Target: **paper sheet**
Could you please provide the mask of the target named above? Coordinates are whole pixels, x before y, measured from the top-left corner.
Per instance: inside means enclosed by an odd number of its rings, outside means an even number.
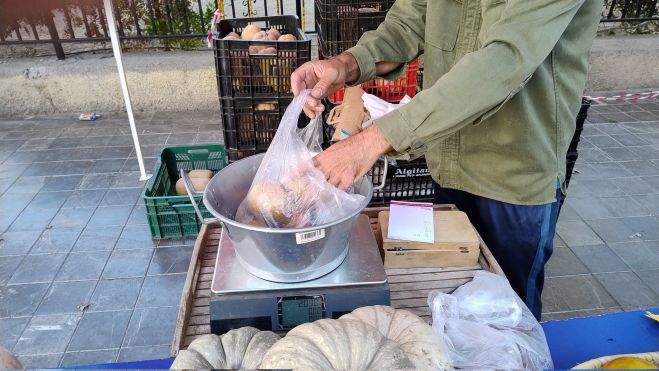
[[[391,239],[413,241],[429,243],[434,243],[434,232],[433,209],[432,203],[420,203],[412,202],[392,201],[390,205],[390,211],[387,238]]]

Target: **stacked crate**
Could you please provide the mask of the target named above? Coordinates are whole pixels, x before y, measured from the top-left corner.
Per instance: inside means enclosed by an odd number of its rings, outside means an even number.
[[[345,0],[315,0],[315,18],[319,47],[319,58],[324,59],[336,56],[354,46],[365,32],[374,30],[384,21],[387,12],[394,3],[394,0],[373,0],[367,1]],[[369,174],[374,185],[378,185],[385,181],[384,189],[374,191],[371,206],[386,206],[392,200],[433,201],[433,183],[424,158],[412,161],[399,161],[389,160],[387,171],[385,175],[383,161],[378,161]],[[378,79],[362,84],[362,89],[367,93],[377,96],[386,101],[394,103],[398,102],[406,95],[412,97],[416,94],[419,64],[418,59],[408,64],[407,69],[399,80],[389,81]],[[328,97],[329,108],[342,103],[345,90],[341,89]],[[332,138],[331,128],[326,128],[326,138]]]
[[[297,16],[273,16],[242,19],[233,19],[221,20],[218,25],[218,36],[214,39],[215,59],[218,91],[224,128],[224,137],[229,163],[254,154],[265,152],[270,144],[286,109],[293,99],[290,84],[290,76],[295,69],[311,59],[311,41],[300,28]],[[265,30],[274,27],[282,34],[291,34],[296,35],[297,41],[243,40],[223,40],[222,38],[232,32],[240,33],[249,24],[255,24]],[[249,49],[255,46],[272,47],[277,53],[259,54]],[[304,126],[309,121],[301,116],[299,126]]]

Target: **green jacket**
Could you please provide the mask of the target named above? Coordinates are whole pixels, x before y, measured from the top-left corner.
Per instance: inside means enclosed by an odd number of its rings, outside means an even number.
[[[424,53],[424,89],[407,105],[376,120],[376,124],[390,142],[399,156],[413,157],[425,154],[431,174],[442,186],[513,204],[534,205],[555,202],[557,178],[564,184],[566,153],[575,129],[575,122],[587,76],[589,51],[597,29],[603,5],[602,0],[397,0],[378,29],[364,34],[356,46],[348,50],[357,60],[360,70],[358,83],[375,78],[375,64],[380,61],[407,62]],[[405,70],[403,66],[384,78],[396,79]]]

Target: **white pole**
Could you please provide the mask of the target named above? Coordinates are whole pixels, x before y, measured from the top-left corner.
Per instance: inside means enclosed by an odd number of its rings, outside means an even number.
[[[151,176],[146,174],[141,150],[135,124],[130,97],[121,57],[121,50],[118,36],[115,21],[111,0],[104,0],[104,6],[114,56],[116,61],[121,86],[129,121],[132,136],[136,152],[139,167],[141,175],[140,181],[148,180]]]

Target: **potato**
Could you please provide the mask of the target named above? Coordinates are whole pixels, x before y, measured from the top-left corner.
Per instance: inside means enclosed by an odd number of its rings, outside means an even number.
[[[226,35],[223,39],[226,40],[237,40],[241,39],[240,35],[235,32],[230,32],[230,33]]]
[[[296,41],[297,39],[294,35],[290,34],[283,34],[285,35],[281,35],[278,40],[281,41]]]
[[[201,169],[197,169],[189,172],[188,174],[190,178],[212,178],[213,174],[214,173],[210,170]]]
[[[258,32],[252,36],[251,40],[267,40],[267,35],[265,31],[260,31]]]
[[[274,103],[259,103],[255,105],[255,110],[276,110],[277,108],[276,104]]]
[[[278,30],[273,27],[267,31],[266,30],[267,38],[267,39],[272,40],[277,40],[280,38],[281,34]]]
[[[262,49],[256,54],[261,55],[267,55],[265,54],[271,55],[269,54],[276,55],[277,53],[277,49],[274,47],[266,47]]]
[[[261,28],[253,24],[251,24],[246,26],[243,30],[241,35],[242,39],[249,40],[253,39],[253,37],[256,33],[261,32]]]
[[[249,48],[249,53],[250,55],[255,54],[260,54],[263,49],[268,48],[264,45],[250,45]]]
[[[253,186],[250,190],[245,200],[250,212],[255,215],[263,215],[265,220],[278,226],[284,225],[288,223],[289,219],[286,214],[286,191],[280,185],[273,182],[263,182]]]
[[[189,178],[192,184],[195,192],[203,192],[211,178]],[[187,195],[187,191],[186,191],[183,179],[181,177],[176,183],[175,188],[177,195]]]
[[[265,221],[260,215],[256,216],[251,212],[249,210],[246,202],[242,202],[237,211],[235,218],[236,221],[246,224],[259,227],[268,227]]]

